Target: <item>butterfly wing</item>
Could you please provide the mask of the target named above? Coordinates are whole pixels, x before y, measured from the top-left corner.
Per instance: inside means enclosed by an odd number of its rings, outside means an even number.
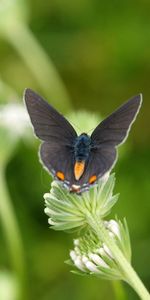
[[[85,184],[85,186],[89,186],[89,181],[92,176],[96,176],[95,178],[97,179],[101,177],[106,173],[111,170],[114,165],[116,160],[117,154],[116,146],[124,142],[128,134],[132,124],[133,123],[140,108],[142,100],[140,94],[127,102],[118,109],[99,124],[93,132],[91,136],[92,143],[93,147],[92,147],[89,160],[86,167],[85,173],[81,179],[79,184]]]
[[[54,175],[61,171],[65,178],[71,178],[71,173],[73,169],[72,165],[73,161],[72,146],[73,142],[77,135],[74,129],[69,122],[50,105],[45,101],[38,95],[30,89],[26,89],[25,94],[25,101],[26,105],[36,136],[43,141],[44,141],[41,146],[40,151],[40,157],[42,161],[48,170]]]
[[[43,142],[40,148],[40,156],[42,161],[46,167],[55,177],[56,174],[57,179],[62,179],[57,176],[58,172],[59,173],[63,174],[64,178],[63,177],[63,182],[70,186],[71,184],[74,180],[73,169],[74,162],[74,158],[73,151],[69,148],[71,147],[62,146],[61,149],[58,150],[58,144],[54,142],[51,143],[47,142]]]
[[[124,142],[124,141],[128,135],[130,129],[132,124],[134,121],[139,111],[142,101],[142,97],[143,96],[139,95],[134,97],[128,101],[123,105],[104,120],[99,124],[93,132],[91,136],[91,138],[94,144],[98,145],[107,144],[114,146],[116,146]]]
[[[85,171],[83,175],[79,181],[78,184],[81,186],[80,191],[81,192],[89,188],[90,185],[95,183],[98,179],[102,177],[109,171],[111,166],[112,166],[112,162],[115,162],[116,160],[117,152],[115,148],[111,149],[111,148],[106,146],[100,149],[94,149],[94,151],[91,151],[89,159],[86,165]]]
[[[34,131],[37,137],[44,141],[50,141],[48,142],[57,141],[59,145],[63,144],[65,145],[67,144],[71,144],[71,143],[77,135],[74,129],[68,121],[58,112],[50,105],[37,94],[30,89],[26,89],[24,97],[26,106],[34,129]]]

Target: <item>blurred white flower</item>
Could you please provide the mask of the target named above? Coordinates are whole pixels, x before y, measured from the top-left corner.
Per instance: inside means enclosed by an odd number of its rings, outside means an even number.
[[[0,108],[0,127],[3,127],[9,130],[10,132],[11,133],[17,136],[22,136],[29,127],[29,118],[24,106],[20,104],[16,103],[11,104],[1,105]]]
[[[1,271],[0,274],[0,299],[3,300],[13,300],[18,299],[18,292],[19,294],[18,287],[18,282],[17,282],[15,277],[12,274],[5,271]]]

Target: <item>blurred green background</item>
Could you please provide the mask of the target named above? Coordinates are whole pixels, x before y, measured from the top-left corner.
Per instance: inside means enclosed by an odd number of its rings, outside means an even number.
[[[20,107],[22,114],[18,109],[18,105],[23,103],[22,96],[25,87],[29,87],[46,97],[49,102],[67,115],[74,111],[86,110],[90,113],[96,113],[100,118],[110,113],[119,105],[132,96],[142,92],[144,99],[143,106],[126,144],[122,146],[118,162],[115,168],[117,181],[115,191],[120,193],[120,199],[111,214],[113,218],[117,214],[119,218],[126,217],[130,231],[133,255],[133,265],[146,286],[150,291],[150,203],[149,199],[150,189],[150,102],[149,98],[150,90],[150,20],[149,16],[150,4],[148,0],[131,1],[65,0],[33,0],[28,2],[21,0],[0,0],[0,103],[4,105],[0,107],[0,300],[14,300],[18,299],[63,300],[76,299],[97,300],[110,299],[114,300],[139,299],[127,285],[120,286],[113,283],[91,278],[77,276],[70,273],[70,267],[63,263],[68,257],[69,250],[72,246],[73,235],[53,231],[48,228],[47,218],[44,212],[44,205],[43,194],[50,189],[50,177],[42,168],[38,160],[37,153],[39,144],[28,127],[29,123]],[[78,122],[74,117],[74,122],[77,126],[82,127]],[[9,106],[17,102],[15,107]]]

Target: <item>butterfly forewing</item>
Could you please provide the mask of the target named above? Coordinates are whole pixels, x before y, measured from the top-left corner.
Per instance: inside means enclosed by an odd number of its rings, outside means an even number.
[[[77,135],[74,129],[68,121],[50,105],[38,95],[30,89],[26,89],[25,92],[25,101],[28,112],[36,135],[38,137],[42,140],[51,142],[54,141],[58,143],[58,147],[59,147],[63,144],[69,144],[69,146]]]
[[[93,151],[91,148],[91,159],[93,155],[93,159],[89,161],[87,168],[86,174],[86,178],[81,179],[87,182],[88,178],[93,175],[96,175],[96,178],[99,178],[112,169],[116,161],[117,153],[116,146],[120,144],[124,141],[127,136],[131,126],[140,108],[141,104],[141,97],[142,96],[138,95],[127,102],[100,123],[92,133],[91,138],[93,146]]]
[[[116,146],[122,143],[127,136],[130,128],[140,108],[142,100],[141,99],[141,95],[138,95],[127,102],[118,109],[103,121],[99,124],[93,132],[91,136],[92,141],[98,146],[104,144],[104,143]]]

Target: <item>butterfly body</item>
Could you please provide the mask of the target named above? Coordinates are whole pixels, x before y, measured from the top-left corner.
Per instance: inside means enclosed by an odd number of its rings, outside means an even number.
[[[127,102],[105,119],[97,126],[90,136],[84,133],[78,136],[71,124],[57,111],[37,94],[30,89],[25,89],[25,103],[36,135],[42,142],[40,149],[40,158],[45,167],[50,171],[52,175],[71,191],[80,193],[86,190],[112,169],[116,161],[117,151],[116,147],[124,142],[127,137],[132,124],[134,121],[141,105],[141,95],[136,96]]]
[[[91,147],[91,140],[90,136],[86,135],[88,134],[82,133],[81,135],[76,138],[74,146],[74,152],[75,160],[78,161],[82,161],[82,160],[86,161],[88,159]]]

